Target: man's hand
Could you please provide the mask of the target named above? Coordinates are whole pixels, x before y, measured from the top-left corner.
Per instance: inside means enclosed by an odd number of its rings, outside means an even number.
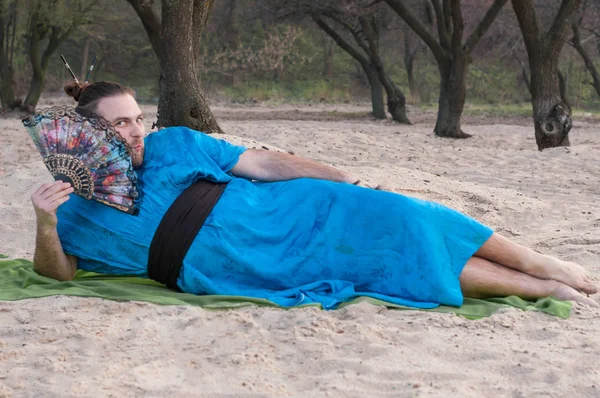
[[[56,214],[57,208],[69,199],[69,194],[73,193],[74,190],[71,184],[60,181],[55,181],[55,182],[42,185],[31,197],[32,203],[36,214],[38,227],[42,227],[55,228],[58,222]]]
[[[56,213],[58,207],[68,200],[70,195],[74,190],[71,184],[60,181],[55,182],[42,185],[31,197],[37,220],[36,247],[34,255],[34,269],[42,275],[62,281],[72,280],[77,269],[78,263],[78,259],[73,256],[67,256],[64,252],[56,228],[58,221]]]

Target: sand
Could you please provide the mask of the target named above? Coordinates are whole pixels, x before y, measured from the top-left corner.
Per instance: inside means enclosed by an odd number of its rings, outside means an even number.
[[[0,397],[260,396],[353,397],[371,396],[550,397],[600,397],[600,311],[576,304],[571,319],[565,320],[543,314],[506,309],[484,320],[470,321],[454,315],[392,310],[365,304],[327,312],[315,309],[283,310],[253,307],[224,311],[59,296],[40,299],[0,303]],[[466,118],[464,129],[475,137],[459,141],[437,138],[432,133],[435,114],[410,109],[413,127],[369,119],[364,105],[266,106],[217,106],[212,108],[227,135],[221,136],[235,143],[288,151],[351,171],[371,184],[383,184],[387,189],[447,204],[480,220],[506,236],[548,254],[579,262],[594,275],[600,275],[600,137],[595,123],[576,121],[571,135],[572,147],[537,152],[529,120],[476,117]],[[0,253],[31,259],[33,255],[35,222],[29,196],[39,185],[52,180],[16,116],[10,114],[0,120]],[[144,105],[148,128],[157,109]]]

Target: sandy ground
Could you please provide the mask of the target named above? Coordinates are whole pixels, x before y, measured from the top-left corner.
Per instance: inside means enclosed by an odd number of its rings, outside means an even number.
[[[14,302],[0,302],[0,397],[261,396],[345,396],[576,397],[600,397],[600,311],[575,305],[572,317],[565,321],[552,316],[509,309],[481,321],[469,321],[454,315],[392,310],[363,304],[328,312],[313,309],[283,310],[250,307],[231,311],[213,311],[190,307],[165,307],[142,303],[124,303],[72,297],[52,297]],[[531,126],[520,119],[511,124],[495,118],[466,118],[465,129],[475,137],[460,141],[436,138],[432,133],[435,114],[410,112],[414,126],[401,126],[389,121],[374,121],[365,115],[369,108],[353,105],[218,107],[212,108],[231,142],[278,148],[334,165],[399,192],[444,203],[487,223],[503,235],[547,253],[578,262],[594,274],[600,276],[600,138],[597,125],[576,121],[571,135],[572,147],[537,152]],[[34,246],[34,215],[28,198],[37,186],[51,180],[17,117],[0,119],[0,253],[32,259]],[[155,109],[146,105],[147,122],[150,126]]]

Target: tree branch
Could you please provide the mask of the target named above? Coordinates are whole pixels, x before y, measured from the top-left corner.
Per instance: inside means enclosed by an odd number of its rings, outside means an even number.
[[[579,21],[573,22],[572,26],[573,34],[572,44],[576,50],[580,55],[584,61],[585,64],[593,79],[593,86],[597,92],[598,96],[600,96],[600,74],[593,61],[587,52],[584,48],[582,44],[580,35],[579,24],[581,21],[580,17]]]
[[[548,40],[546,45],[546,49],[551,57],[552,56],[557,57],[564,43],[568,31],[571,27],[571,21],[580,5],[581,0],[562,0],[561,6],[548,33]]]
[[[377,35],[373,28],[364,16],[359,16],[359,22],[362,27],[366,37],[371,58],[376,63],[381,63],[378,51],[377,39]]]
[[[362,37],[360,33],[362,33],[357,29],[350,29],[350,31],[359,47],[372,59],[372,55],[370,51],[370,47],[368,44],[368,38],[366,38],[367,42],[366,43],[363,37]],[[366,37],[367,33],[363,28],[362,31],[365,35]],[[359,21],[365,18],[361,16],[360,18],[359,16]]]
[[[202,34],[206,25],[211,10],[214,4],[214,0],[195,0],[193,6],[192,26],[190,28],[192,31],[192,47],[193,45],[195,68],[200,64],[200,46]]]
[[[441,6],[439,0],[431,0],[433,7],[435,12],[438,32],[439,40],[441,45],[444,49],[449,50],[450,48],[449,28],[446,24],[446,19]]]
[[[152,8],[153,0],[148,1],[144,0],[127,0],[137,13],[143,25],[153,49],[158,58],[160,59],[162,55],[162,50],[160,37],[161,23],[158,17]]]
[[[193,17],[194,29],[199,32],[203,31],[207,23],[209,15],[211,10],[214,5],[215,0],[194,0],[194,12]]]
[[[512,5],[518,20],[528,54],[537,54],[541,49],[539,30],[535,11],[532,0],[512,0]]]
[[[342,19],[338,17],[335,13],[331,13],[327,12],[327,17],[333,20],[345,28],[350,32],[361,49],[370,57],[369,52],[369,48],[360,35],[360,32],[353,26],[352,26]],[[360,19],[362,17],[359,17],[359,21]]]
[[[402,0],[384,0],[415,32],[428,46],[438,61],[439,62],[446,60],[449,56],[445,50],[436,40],[421,22],[411,13]]]
[[[507,0],[495,0],[493,4],[489,7],[485,15],[479,24],[469,37],[466,42],[466,46],[465,50],[470,53],[474,47],[478,44],[479,40],[483,37],[490,26],[504,6]]]
[[[69,27],[67,30],[60,34],[61,29],[56,26],[52,28],[50,37],[47,45],[42,55],[41,62],[42,69],[46,69],[48,65],[53,54],[59,46],[71,33],[73,29],[73,26]]]
[[[327,12],[322,12],[321,15],[325,16],[336,22],[345,28],[350,32],[352,32],[356,29],[352,26],[341,18],[338,17],[337,13],[329,11],[325,11]]]
[[[454,27],[452,25],[452,12],[451,7],[450,0],[443,0],[443,17],[445,21],[446,30],[448,38],[452,35]]]
[[[452,48],[456,51],[462,51],[462,38],[464,30],[464,21],[462,16],[462,12],[460,4],[460,0],[451,0],[451,12],[453,28],[452,37]]]
[[[355,59],[364,66],[370,64],[370,59],[362,54],[354,48],[346,41],[332,28],[322,19],[320,15],[316,14],[312,14],[311,17],[316,24],[327,34],[344,50]]]

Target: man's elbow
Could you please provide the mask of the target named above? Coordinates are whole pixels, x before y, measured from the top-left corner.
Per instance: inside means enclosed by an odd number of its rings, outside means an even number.
[[[54,279],[60,282],[72,281],[75,276],[75,272],[70,269],[63,272],[59,272],[34,264],[34,271],[40,275],[49,278]]]
[[[269,162],[269,158],[270,154],[269,151],[261,149],[251,149],[242,154],[238,162],[230,172],[235,176],[252,180],[265,181],[270,181],[271,175],[267,166]]]

